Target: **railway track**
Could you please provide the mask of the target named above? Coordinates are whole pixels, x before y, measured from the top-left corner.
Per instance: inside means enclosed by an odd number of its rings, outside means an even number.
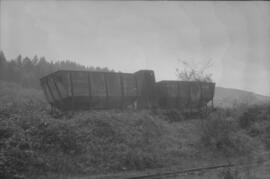
[[[230,164],[211,166],[207,167],[195,168],[187,169],[176,171],[165,172],[152,174],[148,174],[139,176],[127,177],[124,179],[160,179],[171,178],[185,175],[198,174],[206,172],[210,170],[220,169],[224,168],[241,167],[253,167],[258,166],[264,164],[270,164],[270,160],[265,160],[263,161],[257,162],[246,164],[247,163],[234,164]]]
[[[98,175],[79,178],[82,179],[171,179],[169,178],[176,179],[180,178],[193,179],[197,178],[204,179],[212,179],[221,178],[218,176],[223,174],[223,172],[229,171],[234,171],[238,172],[242,175],[241,179],[246,179],[250,172],[252,172],[261,175],[256,179],[270,179],[270,152],[263,152],[261,153],[257,153],[255,157],[253,156],[233,159],[228,161],[228,163],[218,163],[218,161],[214,162],[208,163],[209,165],[201,163],[201,165],[196,165],[199,167],[181,168],[184,166],[177,166],[177,165],[166,168],[152,169],[139,172],[134,172],[130,171],[119,173]],[[263,177],[260,176],[263,175]]]

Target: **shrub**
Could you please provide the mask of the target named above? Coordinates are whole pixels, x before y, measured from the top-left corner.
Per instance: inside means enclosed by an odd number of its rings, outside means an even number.
[[[186,120],[188,118],[187,115],[180,111],[176,109],[169,109],[171,110],[165,109],[167,110],[161,109],[152,109],[151,112],[152,115],[164,120],[165,120],[169,122],[180,122]]]
[[[249,136],[256,138],[256,140],[258,140],[262,141],[265,145],[268,150],[270,147],[270,136],[269,132],[270,126],[270,104],[264,104],[262,105],[258,105],[247,108],[243,115],[239,117],[239,124],[246,132]]]
[[[41,163],[38,159],[38,154],[33,149],[33,144],[30,137],[27,132],[27,130],[25,130],[16,123],[16,119],[12,119],[6,118],[8,119],[0,119],[0,133],[4,134],[1,138],[1,157],[2,161],[0,169],[0,174],[1,172],[3,178],[11,178],[14,176],[19,174],[31,172],[33,168],[34,168]]]
[[[135,112],[105,111],[78,112],[69,117],[55,118],[37,109],[32,109],[28,111],[11,113],[0,120],[1,148],[1,155],[2,159],[0,165],[1,172],[5,177],[10,176],[11,177],[19,174],[28,175],[32,175],[50,172],[79,174],[86,173],[102,173],[112,171],[129,170],[151,168],[167,165],[166,161],[170,161],[172,156],[167,154],[169,146],[174,144],[174,138],[168,123],[160,119],[156,116],[152,116],[148,111]],[[7,107],[4,111],[10,111]]]
[[[257,121],[270,120],[270,116],[269,109],[270,111],[270,106],[266,104],[267,105],[258,105],[252,106],[246,109],[246,110],[239,118],[239,123],[241,127],[245,129],[250,127]]]
[[[190,155],[197,154],[197,146],[191,147],[198,139],[197,128],[198,121],[185,121],[186,126],[181,123],[181,126],[176,123],[172,124],[162,119],[171,118],[170,122],[176,119],[186,119],[182,115],[174,111],[168,114],[157,111],[117,111],[113,110],[101,111],[87,111],[54,117],[48,114],[47,107],[44,101],[40,100],[39,91],[28,91],[28,89],[21,89],[22,96],[14,93],[18,93],[14,89],[8,90],[8,85],[5,92],[1,91],[0,118],[0,178],[14,178],[15,175],[28,177],[47,173],[68,174],[102,173],[126,170],[136,170],[166,166],[182,163],[181,159],[187,159]],[[211,115],[208,119],[203,121],[199,129],[201,136],[200,141],[207,149],[228,156],[244,155],[252,151],[252,146],[257,146],[252,138],[245,134],[246,130],[240,130],[237,121],[232,113],[221,111],[219,110]],[[261,131],[260,136],[264,136],[265,143],[270,145],[268,134],[269,129],[260,123],[256,128]],[[269,111],[265,110],[259,114],[259,119],[269,119]],[[11,105],[1,100],[3,95],[5,99],[16,97]],[[192,132],[192,136],[188,135]]]
[[[265,144],[266,147],[269,151],[270,149],[270,125],[268,124],[269,125],[265,130],[263,136],[262,134],[262,139]]]
[[[91,160],[97,168],[102,169],[114,170],[129,169],[134,169],[151,168],[162,165],[162,157],[160,154],[166,150],[165,144],[166,131],[168,131],[168,124],[157,118],[155,118],[145,111],[139,112],[124,112],[109,111],[105,112],[86,112],[77,117],[76,122],[80,125],[76,127],[80,129],[79,140],[85,148],[84,147],[85,152],[94,156]]]
[[[226,118],[226,116],[222,113],[218,111],[218,112],[214,113],[207,119],[202,122],[201,129],[201,141],[204,146],[215,152],[219,152],[220,153],[225,157],[229,157],[249,154],[253,149],[254,143],[252,139],[247,135],[243,132],[238,130],[238,126],[236,121],[232,118]]]

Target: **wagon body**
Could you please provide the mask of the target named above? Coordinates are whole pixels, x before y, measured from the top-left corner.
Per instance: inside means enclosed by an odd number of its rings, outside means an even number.
[[[156,83],[156,92],[159,97],[158,98],[158,106],[162,108],[171,108],[187,110],[192,109],[199,109],[206,106],[209,101],[213,100],[215,85],[215,83],[204,82],[190,81],[163,81]]]
[[[150,108],[160,108],[169,109],[173,108],[178,109],[199,109],[206,106],[209,101],[213,100],[215,85],[215,83],[211,83],[190,81],[161,81],[156,83],[155,80],[154,72],[150,70],[141,70],[134,73],[96,72],[98,71],[68,71],[62,70],[53,73],[41,78],[41,85],[47,99],[47,100],[52,106],[61,110],[86,109],[104,109],[127,108],[130,106],[141,109]]]
[[[137,104],[139,108],[145,108],[150,107],[151,101],[153,98],[149,95],[149,91],[153,91],[154,85],[155,85],[154,72],[150,70],[142,70],[133,74],[131,73],[100,72],[92,71],[58,71],[42,78],[40,82],[48,102],[52,105],[52,106],[62,110],[81,109],[100,109],[121,108],[125,108],[131,105]]]

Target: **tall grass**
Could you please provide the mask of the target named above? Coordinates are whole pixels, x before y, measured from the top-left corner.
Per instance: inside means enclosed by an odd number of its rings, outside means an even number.
[[[249,154],[255,150],[258,145],[249,135],[247,135],[245,131],[240,130],[240,128],[237,120],[236,120],[231,117],[227,117],[221,112],[216,112],[209,116],[206,120],[202,121],[201,136],[201,140],[203,145],[210,150],[218,152],[221,155],[225,157],[235,157]]]
[[[18,174],[30,176],[35,174],[37,175],[48,172],[80,174],[91,173],[100,173],[127,170],[136,170],[140,169],[160,167],[168,164],[174,153],[169,152],[170,147],[176,144],[177,139],[174,135],[173,128],[165,121],[147,111],[142,111],[138,112],[132,111],[91,111],[77,112],[70,116],[63,116],[60,118],[55,118],[48,113],[48,107],[40,91],[22,88],[14,84],[1,84],[1,96],[0,119],[1,159],[0,168],[1,178],[7,178]]]
[[[138,170],[168,166],[176,164],[182,164],[189,160],[197,161],[196,155],[208,150],[219,155],[232,156],[254,152],[254,146],[259,146],[258,141],[269,147],[269,134],[269,110],[263,109],[259,116],[260,120],[253,120],[248,128],[241,126],[241,119],[229,112],[219,111],[213,114],[201,124],[200,120],[185,121],[180,123],[173,120],[164,120],[163,116],[147,111],[118,111],[114,110],[102,111],[85,111],[77,112],[71,115],[64,115],[60,117],[54,117],[49,114],[48,106],[41,91],[23,88],[18,85],[0,82],[0,178],[10,178],[22,176],[28,178],[49,173],[78,175],[113,172],[132,170]],[[260,134],[253,136],[250,131],[259,130]]]

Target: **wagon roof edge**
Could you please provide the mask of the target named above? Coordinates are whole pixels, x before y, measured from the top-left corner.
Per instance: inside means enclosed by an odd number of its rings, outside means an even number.
[[[162,80],[160,81],[155,82],[158,83],[182,83],[180,82],[185,83],[202,83],[215,84],[215,82],[211,82],[197,81],[192,81],[178,80]]]
[[[133,73],[119,72],[106,71],[102,71],[86,70],[68,70],[62,69],[64,70],[58,70],[50,73],[40,78],[40,81],[44,81],[42,80],[49,78],[47,77],[53,76],[58,73],[65,72],[84,72],[99,73],[109,73],[124,74],[133,74],[140,71],[147,71],[145,70],[139,70]],[[151,70],[146,70],[149,71],[153,71]]]

